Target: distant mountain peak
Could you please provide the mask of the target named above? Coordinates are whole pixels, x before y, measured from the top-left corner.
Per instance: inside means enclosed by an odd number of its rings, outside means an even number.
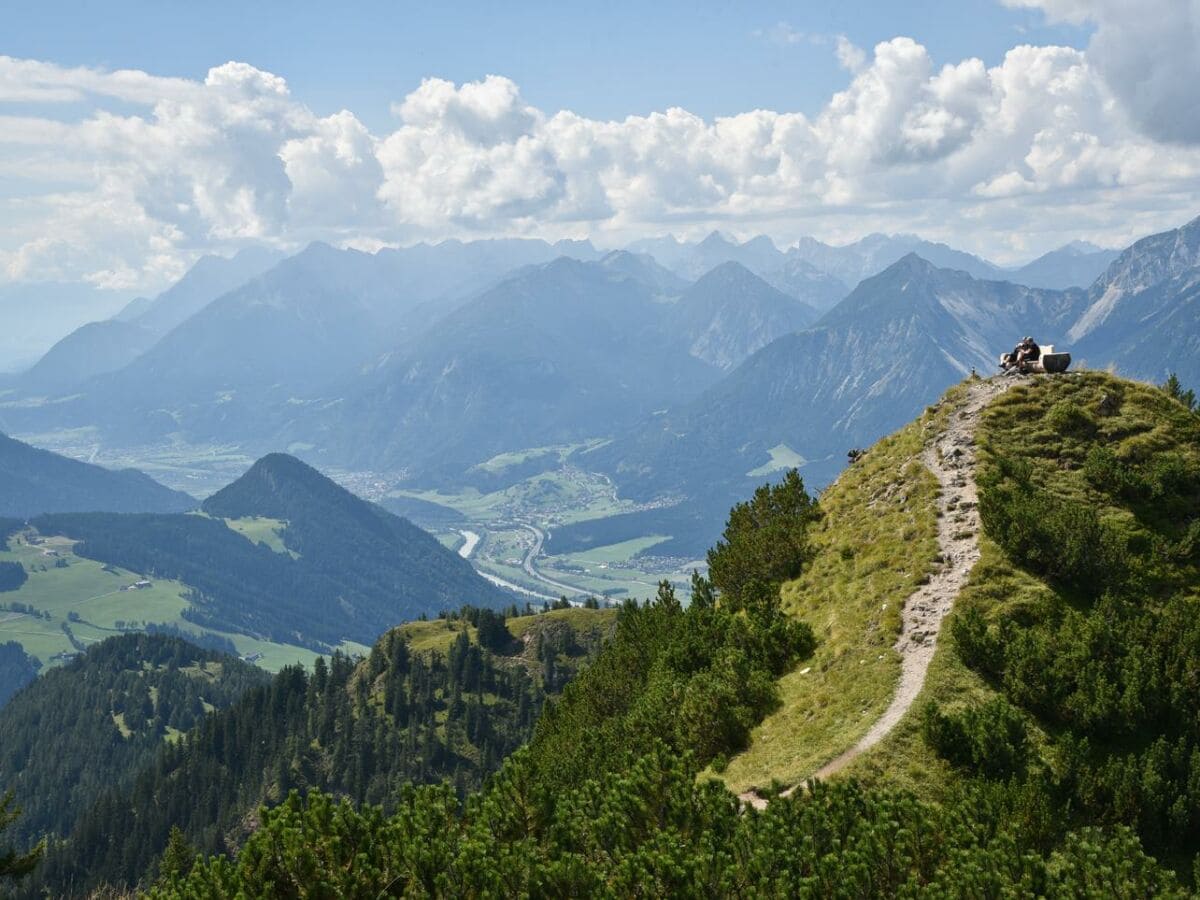
[[[697,244],[697,248],[706,249],[724,248],[726,247],[737,246],[737,242],[730,239],[717,230],[714,230],[701,241]]]
[[[1076,255],[1087,255],[1111,251],[1085,240],[1074,240],[1060,247],[1058,252]]]
[[[747,249],[760,249],[778,252],[778,248],[772,239],[766,235],[758,235],[743,243],[741,246]]]
[[[761,280],[758,276],[741,263],[735,260],[729,260],[718,264],[698,279],[697,283],[709,280],[737,278]]]
[[[648,255],[636,253],[623,249],[616,249],[610,251],[603,255],[599,261],[603,265],[611,265],[628,262],[641,259],[649,258]]]
[[[885,274],[890,271],[912,273],[930,274],[939,271],[937,267],[916,252],[911,250],[880,274]]]
[[[362,502],[314,468],[295,457],[286,453],[274,452],[261,457],[239,478],[207,499],[202,506],[205,512],[220,517],[237,518],[245,516],[257,516],[286,519],[289,506],[298,494],[325,493],[349,501]]]
[[[324,241],[317,240],[308,244],[294,259],[299,260],[318,260],[362,252],[349,249],[340,249]]]

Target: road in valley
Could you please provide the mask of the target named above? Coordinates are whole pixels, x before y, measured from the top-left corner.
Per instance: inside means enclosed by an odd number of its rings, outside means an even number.
[[[486,580],[495,585],[504,589],[537,599],[551,602],[558,601],[558,597],[526,588],[496,576],[476,567],[477,573]],[[467,530],[459,530],[464,539],[464,544],[458,549],[458,553],[462,558],[470,560],[481,541],[481,536],[476,532]]]
[[[536,558],[540,555],[545,539],[544,533],[540,529],[528,524],[521,526],[534,535],[534,544],[526,554],[522,564],[524,571],[530,576],[542,582],[550,585],[564,592],[569,596],[587,593],[574,586],[551,579],[538,571],[535,565]]]

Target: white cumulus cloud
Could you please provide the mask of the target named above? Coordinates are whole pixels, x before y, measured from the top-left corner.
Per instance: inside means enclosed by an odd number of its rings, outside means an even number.
[[[1147,135],[1165,141],[1200,143],[1200,22],[1200,0],[1004,0],[1008,5],[1041,9],[1052,20],[1094,25],[1096,29],[1087,50],[1088,59],[1132,118]]]
[[[937,62],[918,41],[900,36],[863,51],[842,38],[833,49],[847,72],[846,86],[811,114],[756,109],[710,121],[679,107],[611,122],[531,105],[514,82],[497,74],[465,85],[429,78],[393,105],[394,125],[375,134],[348,109],[320,117],[292,95],[284,78],[239,61],[216,66],[201,80],[163,78],[140,71],[107,71],[0,57],[0,175],[9,187],[0,194],[0,280],[67,279],[135,290],[159,287],[199,254],[262,241],[290,249],[316,237],[358,247],[452,236],[536,234],[551,238],[588,235],[611,242],[670,230],[694,235],[717,226],[745,235],[764,231],[784,244],[804,234],[847,240],[873,230],[914,231],[1001,259],[1049,248],[1078,237],[1113,245],[1194,216],[1200,197],[1200,150],[1189,135],[1200,116],[1160,117],[1161,103],[1194,108],[1200,80],[1159,81],[1157,72],[1186,71],[1195,59],[1161,61],[1141,86],[1124,91],[1113,80],[1144,48],[1117,50],[1119,4],[1076,0],[1020,0],[1041,5],[1050,16],[1097,23],[1090,48],[1017,46],[992,68],[977,59]],[[1181,30],[1197,5],[1150,0],[1170,7]]]

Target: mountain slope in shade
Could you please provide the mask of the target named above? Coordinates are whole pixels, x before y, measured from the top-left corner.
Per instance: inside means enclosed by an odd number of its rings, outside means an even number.
[[[1186,385],[1200,384],[1200,217],[1178,229],[1145,238],[1123,251],[1088,292],[1089,306],[1072,329],[1077,356],[1096,365],[1112,363],[1127,376],[1161,383],[1173,371]]]
[[[977,278],[1000,278],[1000,270],[990,262],[940,243],[927,241],[914,235],[893,235],[871,234],[854,243],[843,246],[832,246],[810,237],[802,238],[789,252],[789,256],[794,256],[809,263],[819,270],[835,277],[848,285],[856,285],[864,279],[876,275],[909,253],[914,253],[938,267],[964,271]]]
[[[717,379],[720,370],[690,356],[685,340],[668,326],[672,305],[659,302],[655,285],[604,265],[561,258],[549,264],[524,270],[437,322],[404,352],[394,354],[346,399],[338,419],[323,418],[311,440],[355,465],[457,473],[500,452],[572,441],[607,433],[653,409],[686,399]]]
[[[73,396],[52,405],[9,404],[9,426],[27,432],[96,425],[108,441],[126,446],[160,440],[169,434],[200,442],[230,441],[261,449],[277,445],[274,438],[311,403],[326,404],[322,391],[349,381],[382,354],[404,344],[483,287],[489,286],[514,267],[552,259],[564,252],[595,257],[596,251],[586,242],[551,243],[529,240],[499,240],[464,243],[452,241],[367,254],[317,243],[205,305],[121,369],[94,377],[72,388]],[[118,326],[129,331],[154,310]]]
[[[161,335],[132,321],[124,321],[114,318],[81,326],[56,343],[17,382],[24,391],[51,393],[66,390],[95,376],[118,370],[151,348]]]
[[[764,478],[775,449],[782,447],[806,461],[801,473],[816,487],[840,470],[847,448],[864,445],[902,424],[973,368],[990,373],[997,353],[1023,333],[1034,332],[1047,342],[1060,341],[1084,300],[1084,293],[1039,291],[1006,283],[979,281],[962,272],[939,269],[911,254],[866,282],[810,329],[781,337],[757,352],[693,402],[643,422],[637,429],[589,455],[593,463],[612,474],[624,494],[641,500],[665,494],[688,497],[709,495],[722,484],[733,497]]]
[[[780,267],[761,275],[765,280],[779,290],[806,303],[821,312],[830,309],[850,292],[850,287],[842,280],[819,269],[793,250],[787,253]]]
[[[230,259],[214,256],[203,256],[176,284],[151,301],[140,297],[111,319],[83,325],[55,344],[20,380],[23,389],[36,391],[58,391],[81,383],[91,377],[120,369],[151,348],[162,336],[221,295],[235,288],[274,265],[283,255],[267,248],[246,248]]]
[[[1200,375],[1195,349],[1200,342],[1197,326],[1197,295],[1200,282],[1200,217],[1179,228],[1139,240],[1120,254],[1088,291],[1088,306],[1071,329],[1070,336],[1080,357],[1099,363],[1112,362],[1130,376],[1160,380],[1173,369],[1186,381],[1194,383]]]
[[[417,322],[402,286],[393,260],[316,244],[208,304],[119,371],[93,378],[76,388],[78,396],[48,406],[11,410],[7,416],[24,431],[39,431],[49,427],[96,425],[107,440],[128,445],[160,440],[173,433],[195,441],[227,440],[254,445],[268,444],[279,420],[293,414],[295,404],[386,348],[394,335]]]
[[[1119,255],[1119,251],[1103,249],[1083,242],[1076,242],[1050,252],[1017,269],[1003,273],[1006,280],[1032,287],[1052,289],[1064,289],[1072,287],[1088,288],[1098,278]]]
[[[284,258],[282,253],[266,247],[248,247],[230,258],[211,256],[202,257],[179,282],[153,299],[133,321],[161,335],[168,332],[198,312],[218,297],[234,289],[278,264]]]
[[[81,325],[113,315],[129,302],[131,296],[126,292],[102,290],[83,283],[34,282],[0,283],[0,321],[5,324],[0,330],[0,372],[18,373],[33,365],[57,341]]]
[[[752,353],[776,338],[812,324],[817,319],[817,311],[810,306],[776,289],[737,262],[727,262],[716,267],[702,277],[684,293],[676,303],[672,317],[676,327],[688,340],[690,353],[697,358],[725,370],[731,369]]]
[[[119,512],[177,512],[194,508],[197,502],[187,494],[169,489],[140,472],[133,470],[113,471],[64,457],[29,445],[0,434],[0,517],[23,519],[43,513],[104,511]]]
[[[1132,317],[1137,321],[1126,329],[1121,326],[1124,315],[1116,317],[1080,342],[1077,352],[1083,361],[1112,359],[1123,375],[1160,384],[1174,372],[1185,386],[1200,385],[1200,270],[1191,270],[1140,293],[1134,298],[1141,308]]]

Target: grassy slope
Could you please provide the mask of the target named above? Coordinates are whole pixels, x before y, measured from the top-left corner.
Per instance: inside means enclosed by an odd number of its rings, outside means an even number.
[[[281,520],[261,517],[247,517],[235,519],[225,519],[227,526],[245,537],[253,543],[263,543],[276,553],[283,554],[287,553],[297,559],[299,554],[289,553],[283,542],[282,534],[287,526],[287,522]]]
[[[553,610],[548,612],[508,619],[505,625],[515,638],[520,639],[532,628],[540,623],[555,622],[564,622],[577,632],[583,632],[590,628],[606,628],[614,624],[618,611],[614,609],[590,609],[579,607],[569,609]]]
[[[783,587],[784,607],[811,624],[820,642],[813,658],[780,680],[781,707],[752,732],[750,748],[732,759],[722,777],[733,791],[767,786],[774,780],[791,784],[801,780],[858,740],[889,704],[901,667],[893,646],[899,631],[901,602],[933,569],[937,552],[936,521],[937,481],[919,460],[927,438],[942,428],[961,391],[955,388],[944,402],[926,412],[920,419],[875,445],[861,461],[851,467],[820,497],[825,519],[814,535],[817,559],[801,578]]]
[[[1095,442],[1108,446],[1121,460],[1136,461],[1161,451],[1196,453],[1195,449],[1184,450],[1183,439],[1189,427],[1186,411],[1155,387],[1124,381],[1099,372],[1086,372],[1060,378],[1040,378],[1016,387],[997,399],[985,413],[977,435],[982,470],[994,465],[997,457],[1028,459],[1035,467],[1035,480],[1057,495],[1087,500],[1108,517],[1129,522],[1129,513],[1089,486],[1078,469],[1089,443],[1054,433],[1045,418],[1055,403],[1070,402],[1094,414],[1105,394],[1124,398],[1115,416],[1094,416],[1098,429]],[[984,701],[997,693],[991,684],[964,665],[954,647],[950,629],[956,612],[975,605],[990,619],[1008,618],[1053,593],[1049,585],[1014,565],[995,543],[984,537],[981,543],[983,555],[945,624],[924,691],[913,708],[916,714],[929,698],[950,709]],[[917,789],[927,796],[938,796],[956,777],[952,769],[936,757],[920,737],[918,715],[910,714],[889,738],[850,768],[850,773],[871,780],[884,779]],[[1043,745],[1048,737],[1029,720],[1035,742]]]

